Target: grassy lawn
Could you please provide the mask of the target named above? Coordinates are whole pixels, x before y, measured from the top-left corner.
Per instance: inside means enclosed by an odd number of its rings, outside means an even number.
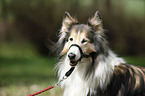
[[[52,58],[44,58],[40,57],[30,58],[12,57],[10,58],[5,57],[1,57],[0,60],[1,61],[0,66],[0,96],[25,96],[31,93],[33,93],[43,89],[46,88],[52,84],[56,82],[57,78],[55,71],[53,70],[55,63],[56,65],[56,60]],[[47,96],[59,96],[55,94],[57,94],[61,92],[60,88],[56,88],[56,89],[49,91],[39,96],[46,96],[47,93]]]
[[[41,57],[37,52],[34,47],[28,44],[19,44],[15,45],[10,43],[8,44],[0,44],[1,45],[0,48],[0,96],[25,96],[41,90],[48,87],[53,84],[57,82],[57,77],[56,72],[54,69],[55,65],[57,61],[55,58],[51,57],[52,58],[45,57]],[[61,96],[62,92],[60,86],[55,88],[54,89],[43,93],[38,96]]]
[[[56,73],[54,69],[55,63],[56,65],[57,60],[52,57],[53,58],[48,58],[44,57],[36,56],[28,50],[22,54],[18,54],[14,55],[11,51],[6,53],[7,50],[10,50],[5,48],[1,50],[0,59],[0,96],[25,96],[32,93],[39,91],[57,82],[57,78]],[[145,66],[145,58],[143,57],[125,57],[125,60],[130,64],[138,65],[141,66]],[[38,96],[62,96],[62,91],[60,87],[60,86],[48,91],[43,93]],[[12,54],[7,54],[7,53],[11,53]],[[22,51],[18,52],[19,53]],[[18,49],[17,51],[19,51]],[[3,53],[4,51],[4,55]]]

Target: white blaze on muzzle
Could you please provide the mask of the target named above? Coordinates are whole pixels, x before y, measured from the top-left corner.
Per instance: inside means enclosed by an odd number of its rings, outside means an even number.
[[[76,44],[72,44],[70,47],[68,52],[67,55],[70,61],[70,65],[72,66],[76,66],[79,61],[81,61],[82,58],[88,58],[88,57],[92,55],[90,54],[88,55],[83,53],[83,52],[80,46]]]
[[[67,56],[68,56],[70,60],[78,61],[81,57],[81,53],[79,47],[75,46],[70,46],[69,50],[67,54]]]
[[[94,56],[93,58],[94,54],[94,53],[97,54],[94,52],[93,52],[87,55],[88,54],[84,54],[80,46],[76,44],[72,44],[69,48],[69,50],[67,54],[68,57],[70,61],[70,65],[72,66],[76,66],[79,61],[81,61],[82,58],[87,58],[91,56],[93,60],[92,61],[92,65],[94,62]]]

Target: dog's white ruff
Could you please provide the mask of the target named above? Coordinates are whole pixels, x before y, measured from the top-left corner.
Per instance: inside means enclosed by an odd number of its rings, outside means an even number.
[[[110,80],[113,74],[114,68],[115,65],[119,65],[121,63],[125,63],[125,61],[121,58],[117,57],[112,51],[109,51],[109,55],[106,57],[102,56],[104,55],[99,55],[95,61],[94,75],[93,76],[93,72],[89,75],[88,79],[85,79],[84,75],[87,70],[90,65],[91,67],[91,61],[83,59],[82,60],[82,61],[78,63],[75,69],[71,75],[66,80],[61,83],[61,87],[64,88],[64,96],[87,96],[87,94],[89,91],[95,93],[96,93],[96,90],[95,90],[98,86],[103,89],[106,87]],[[69,63],[71,63],[70,62],[67,56],[64,56],[60,61],[58,64],[59,68],[58,75],[59,75],[59,79],[62,79],[65,74],[71,67]]]

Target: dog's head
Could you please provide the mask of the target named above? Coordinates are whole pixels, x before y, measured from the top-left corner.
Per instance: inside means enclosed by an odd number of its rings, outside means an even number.
[[[71,63],[70,64],[74,65],[79,61],[83,54],[88,55],[88,57],[91,53],[102,54],[100,53],[105,54],[107,49],[106,45],[106,41],[103,37],[104,34],[103,33],[102,21],[99,15],[98,10],[92,18],[88,20],[88,24],[79,24],[78,20],[77,19],[72,17],[68,12],[66,12],[62,23],[62,27],[60,33],[60,35],[58,43],[60,52],[59,55],[61,57],[66,54],[70,60]]]

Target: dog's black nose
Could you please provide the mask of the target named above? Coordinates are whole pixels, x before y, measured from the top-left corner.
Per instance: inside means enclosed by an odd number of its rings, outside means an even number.
[[[69,53],[68,56],[70,60],[72,60],[77,56],[75,54],[71,53]]]

